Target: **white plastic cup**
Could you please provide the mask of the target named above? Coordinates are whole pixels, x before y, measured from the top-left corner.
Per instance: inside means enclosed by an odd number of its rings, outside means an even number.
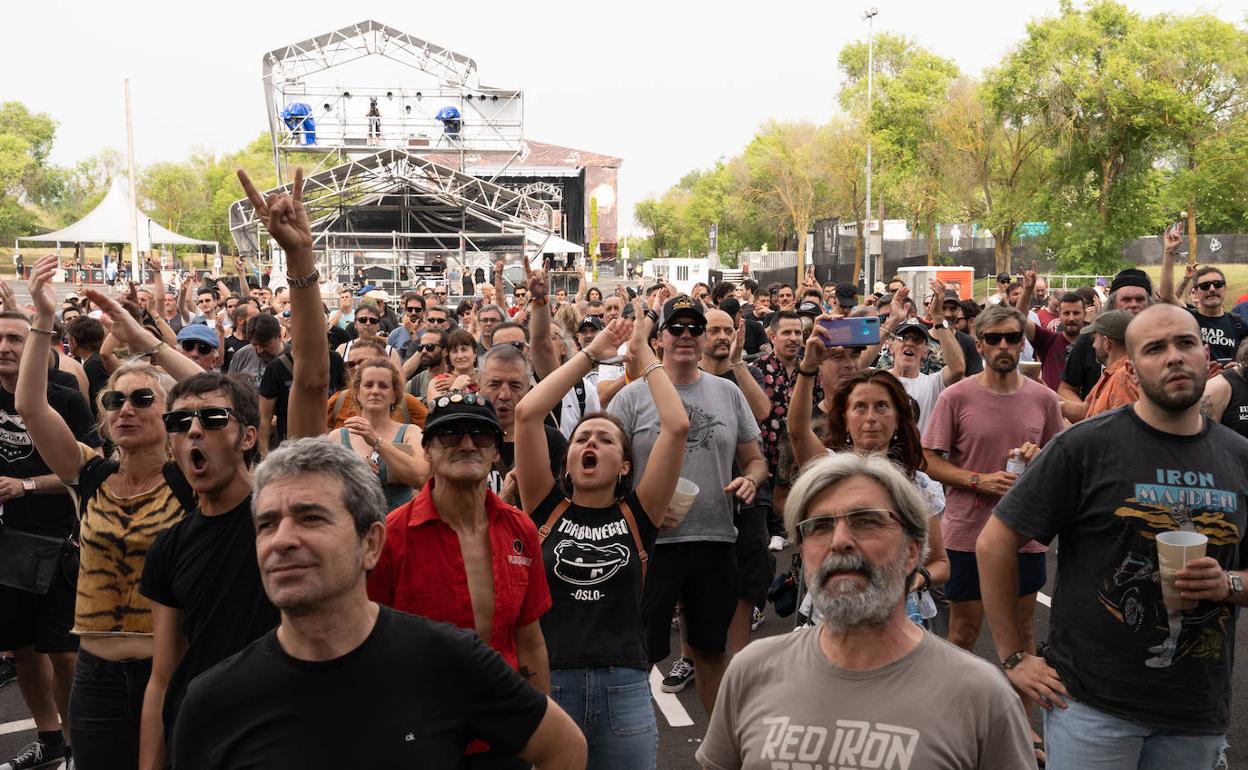
[[[674,519],[673,527],[679,526],[690,509],[699,491],[699,487],[693,482],[683,477],[679,480],[669,505],[669,519]]]
[[[1170,531],[1159,533],[1156,537],[1159,569],[1164,603],[1169,610],[1194,609],[1199,602],[1193,600],[1183,600],[1175,583],[1175,574],[1191,560],[1201,558],[1206,554],[1208,538],[1203,534],[1192,531]]]

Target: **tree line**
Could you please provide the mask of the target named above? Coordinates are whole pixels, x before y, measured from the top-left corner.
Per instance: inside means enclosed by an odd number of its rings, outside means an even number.
[[[742,152],[707,169],[693,170],[662,195],[638,202],[634,217],[650,236],[629,244],[644,256],[706,254],[708,226],[717,222],[720,254],[761,247],[796,249],[804,262],[805,235],[817,218],[831,217],[861,223],[865,215],[865,150],[869,135],[874,158],[872,219],[904,219],[927,241],[929,262],[937,260],[939,222],[976,223],[994,235],[998,270],[1010,270],[1012,249],[1025,232],[1024,223],[1043,222],[1037,245],[1052,252],[1061,269],[1073,272],[1111,272],[1123,263],[1123,243],[1182,219],[1189,238],[1200,232],[1245,232],[1248,225],[1248,30],[1206,14],[1143,16],[1114,1],[1102,0],[1078,7],[1066,0],[1056,14],[1031,21],[1021,42],[977,79],[908,38],[884,32],[875,36],[872,108],[866,107],[868,45],[865,41],[849,44],[839,53],[841,111],[827,124],[767,120]],[[856,237],[856,269],[861,266],[864,241]]]

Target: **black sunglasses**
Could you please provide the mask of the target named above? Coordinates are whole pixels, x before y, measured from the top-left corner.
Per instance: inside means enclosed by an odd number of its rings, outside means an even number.
[[[441,345],[436,343],[429,343],[427,344],[422,344],[418,346],[418,349],[423,352],[431,352],[441,347]]]
[[[424,313],[424,308],[417,306],[410,306],[405,309],[408,314],[418,315]]]
[[[676,337],[682,336],[687,330],[692,337],[699,337],[704,333],[706,328],[705,324],[689,323],[670,323],[664,328],[671,334]]]
[[[483,427],[454,427],[449,429],[435,433],[434,437],[446,448],[458,446],[465,435],[469,435],[474,446],[482,448],[497,444],[497,432],[489,428]]]
[[[428,323],[433,324],[443,324],[447,322],[447,318],[442,318],[434,317],[430,316],[427,320]]]
[[[1020,331],[1013,332],[985,332],[981,338],[986,345],[995,346],[999,345],[1002,340],[1006,341],[1010,345],[1015,345],[1020,343],[1023,339],[1024,333]]]
[[[1226,286],[1226,282],[1223,280],[1211,280],[1199,283],[1195,286],[1200,290],[1205,291],[1212,289],[1220,289]]]
[[[174,410],[165,413],[161,416],[168,433],[182,433],[190,430],[193,419],[198,418],[204,430],[223,430],[228,424],[231,417],[241,420],[233,409],[226,407],[206,407],[196,410]]]
[[[183,351],[189,353],[193,352],[197,350],[200,354],[205,356],[213,354],[216,349],[205,342],[192,340],[183,340],[180,344]]]
[[[127,394],[117,390],[107,391],[101,395],[101,404],[106,411],[119,411],[127,400],[137,409],[150,408],[156,399],[156,393],[150,388],[138,388]]]
[[[379,318],[368,316],[357,316],[355,320],[358,323],[363,323],[367,325],[379,324],[380,321]]]

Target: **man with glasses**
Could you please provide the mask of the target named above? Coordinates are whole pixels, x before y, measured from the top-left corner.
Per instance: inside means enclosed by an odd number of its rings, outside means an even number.
[[[514,317],[525,309],[528,303],[529,297],[527,288],[523,286],[514,286],[514,305],[508,308],[508,316]]]
[[[280,615],[266,597],[254,553],[255,532],[251,515],[251,467],[257,456],[258,403],[256,391],[248,383],[217,373],[202,373],[179,382],[168,394],[169,409],[163,418],[177,465],[196,495],[197,507],[156,539],[145,560],[140,592],[152,602],[154,645],[152,672],[144,695],[139,765],[141,770],[163,769],[181,703],[191,680],[277,626]]]
[[[769,477],[759,443],[759,428],[742,392],[733,382],[700,371],[707,323],[702,304],[685,295],[678,295],[664,303],[660,320],[652,308],[636,321],[651,328],[658,319],[658,340],[664,367],[679,392],[691,422],[681,473],[701,490],[681,524],[662,530],[651,554],[649,571],[643,592],[643,608],[650,662],[659,663],[669,655],[672,614],[678,601],[682,604],[685,629],[696,674],[695,685],[704,708],[710,714],[727,661],[727,635],[737,604],[736,532],[734,526],[735,498],[748,505]],[[607,412],[621,421],[625,434],[631,436],[633,479],[641,479],[660,426],[657,411],[641,372],[632,371],[633,380],[612,399]],[[734,460],[740,474],[734,476]]]
[[[1160,287],[1161,301],[1185,307],[1192,313],[1200,327],[1202,339],[1210,349],[1210,359],[1224,365],[1233,362],[1240,342],[1248,335],[1248,324],[1236,314],[1227,311],[1224,307],[1227,283],[1223,271],[1213,266],[1202,266],[1195,269],[1193,294],[1195,306],[1188,306],[1174,293],[1173,274],[1173,263],[1182,238],[1177,227],[1169,227],[1163,237],[1163,259],[1161,268]]]
[[[907,585],[924,559],[930,510],[910,479],[884,457],[840,453],[815,460],[794,486],[784,512],[789,534],[799,545],[806,582],[821,620],[816,626],[751,643],[730,664],[696,760],[705,768],[842,767],[985,768],[1023,770],[1036,767],[1029,745],[1027,721],[1019,699],[989,663],[947,645],[906,618]]]
[[[176,336],[176,340],[181,351],[186,357],[193,361],[206,371],[212,371],[217,369],[219,341],[216,333],[203,323],[195,323],[183,327]]]
[[[937,279],[931,282],[932,297],[928,317],[941,319],[929,332],[926,326],[917,320],[907,320],[897,325],[888,344],[893,360],[890,372],[899,379],[908,394],[919,404],[917,423],[921,434],[927,429],[938,397],[946,388],[962,379],[967,366],[961,348],[950,324],[945,320],[941,310],[944,298],[944,284]],[[929,344],[938,341],[946,364],[937,371],[923,373],[921,367],[922,361],[929,351]]]
[[[550,684],[547,654],[539,619],[551,606],[536,527],[527,515],[503,501],[484,481],[499,466],[506,429],[491,403],[480,394],[453,394],[434,401],[421,442],[431,467],[431,478],[416,497],[387,517],[385,544],[375,568],[368,576],[369,598],[399,610],[474,631],[540,692],[549,692]],[[497,349],[519,354],[507,345]]]
[[[506,314],[499,306],[492,304],[484,304],[476,313],[478,325],[478,348],[477,352],[479,357],[483,356],[494,344],[493,335],[495,330],[504,320]]]
[[[401,302],[403,309],[403,316],[402,323],[387,336],[387,343],[390,348],[399,352],[400,359],[405,361],[410,353],[404,353],[405,348],[423,326],[426,304],[423,298],[416,292],[407,292],[402,295]]]
[[[988,307],[976,320],[977,344],[987,366],[981,373],[950,386],[940,394],[922,439],[928,474],[946,487],[946,507],[941,521],[952,574],[943,589],[951,603],[949,641],[969,651],[979,636],[984,614],[975,551],[976,540],[1000,498],[1011,488],[1018,474],[1005,470],[1011,457],[1028,463],[1063,427],[1058,403],[1051,390],[1017,371],[1028,318],[1015,308],[1005,304]],[[1036,593],[1045,583],[1045,547],[1030,541],[1018,550],[1017,622],[1031,649]]]
[[[257,388],[267,365],[276,359],[284,350],[281,325],[275,317],[266,313],[259,312],[246,321],[246,335],[249,344],[236,350],[230,361],[228,373],[242,375],[250,379]]]
[[[192,323],[209,324],[215,323],[217,316],[218,294],[217,289],[205,286],[198,290],[196,297],[196,304],[200,315],[192,319]]]
[[[402,374],[409,383],[407,391],[423,402],[432,378],[450,371],[447,359],[448,334],[445,330],[432,327],[420,331],[418,344],[409,353]]]

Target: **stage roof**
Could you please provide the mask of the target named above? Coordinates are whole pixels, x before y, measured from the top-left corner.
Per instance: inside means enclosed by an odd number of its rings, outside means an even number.
[[[581,169],[591,167],[619,168],[623,162],[621,158],[525,139],[519,153],[504,151],[480,151],[463,153],[463,166],[465,173],[480,176],[488,175],[521,177],[542,176],[558,177],[579,175]],[[456,167],[460,165],[460,154],[451,152],[430,152],[424,156],[442,165]]]

